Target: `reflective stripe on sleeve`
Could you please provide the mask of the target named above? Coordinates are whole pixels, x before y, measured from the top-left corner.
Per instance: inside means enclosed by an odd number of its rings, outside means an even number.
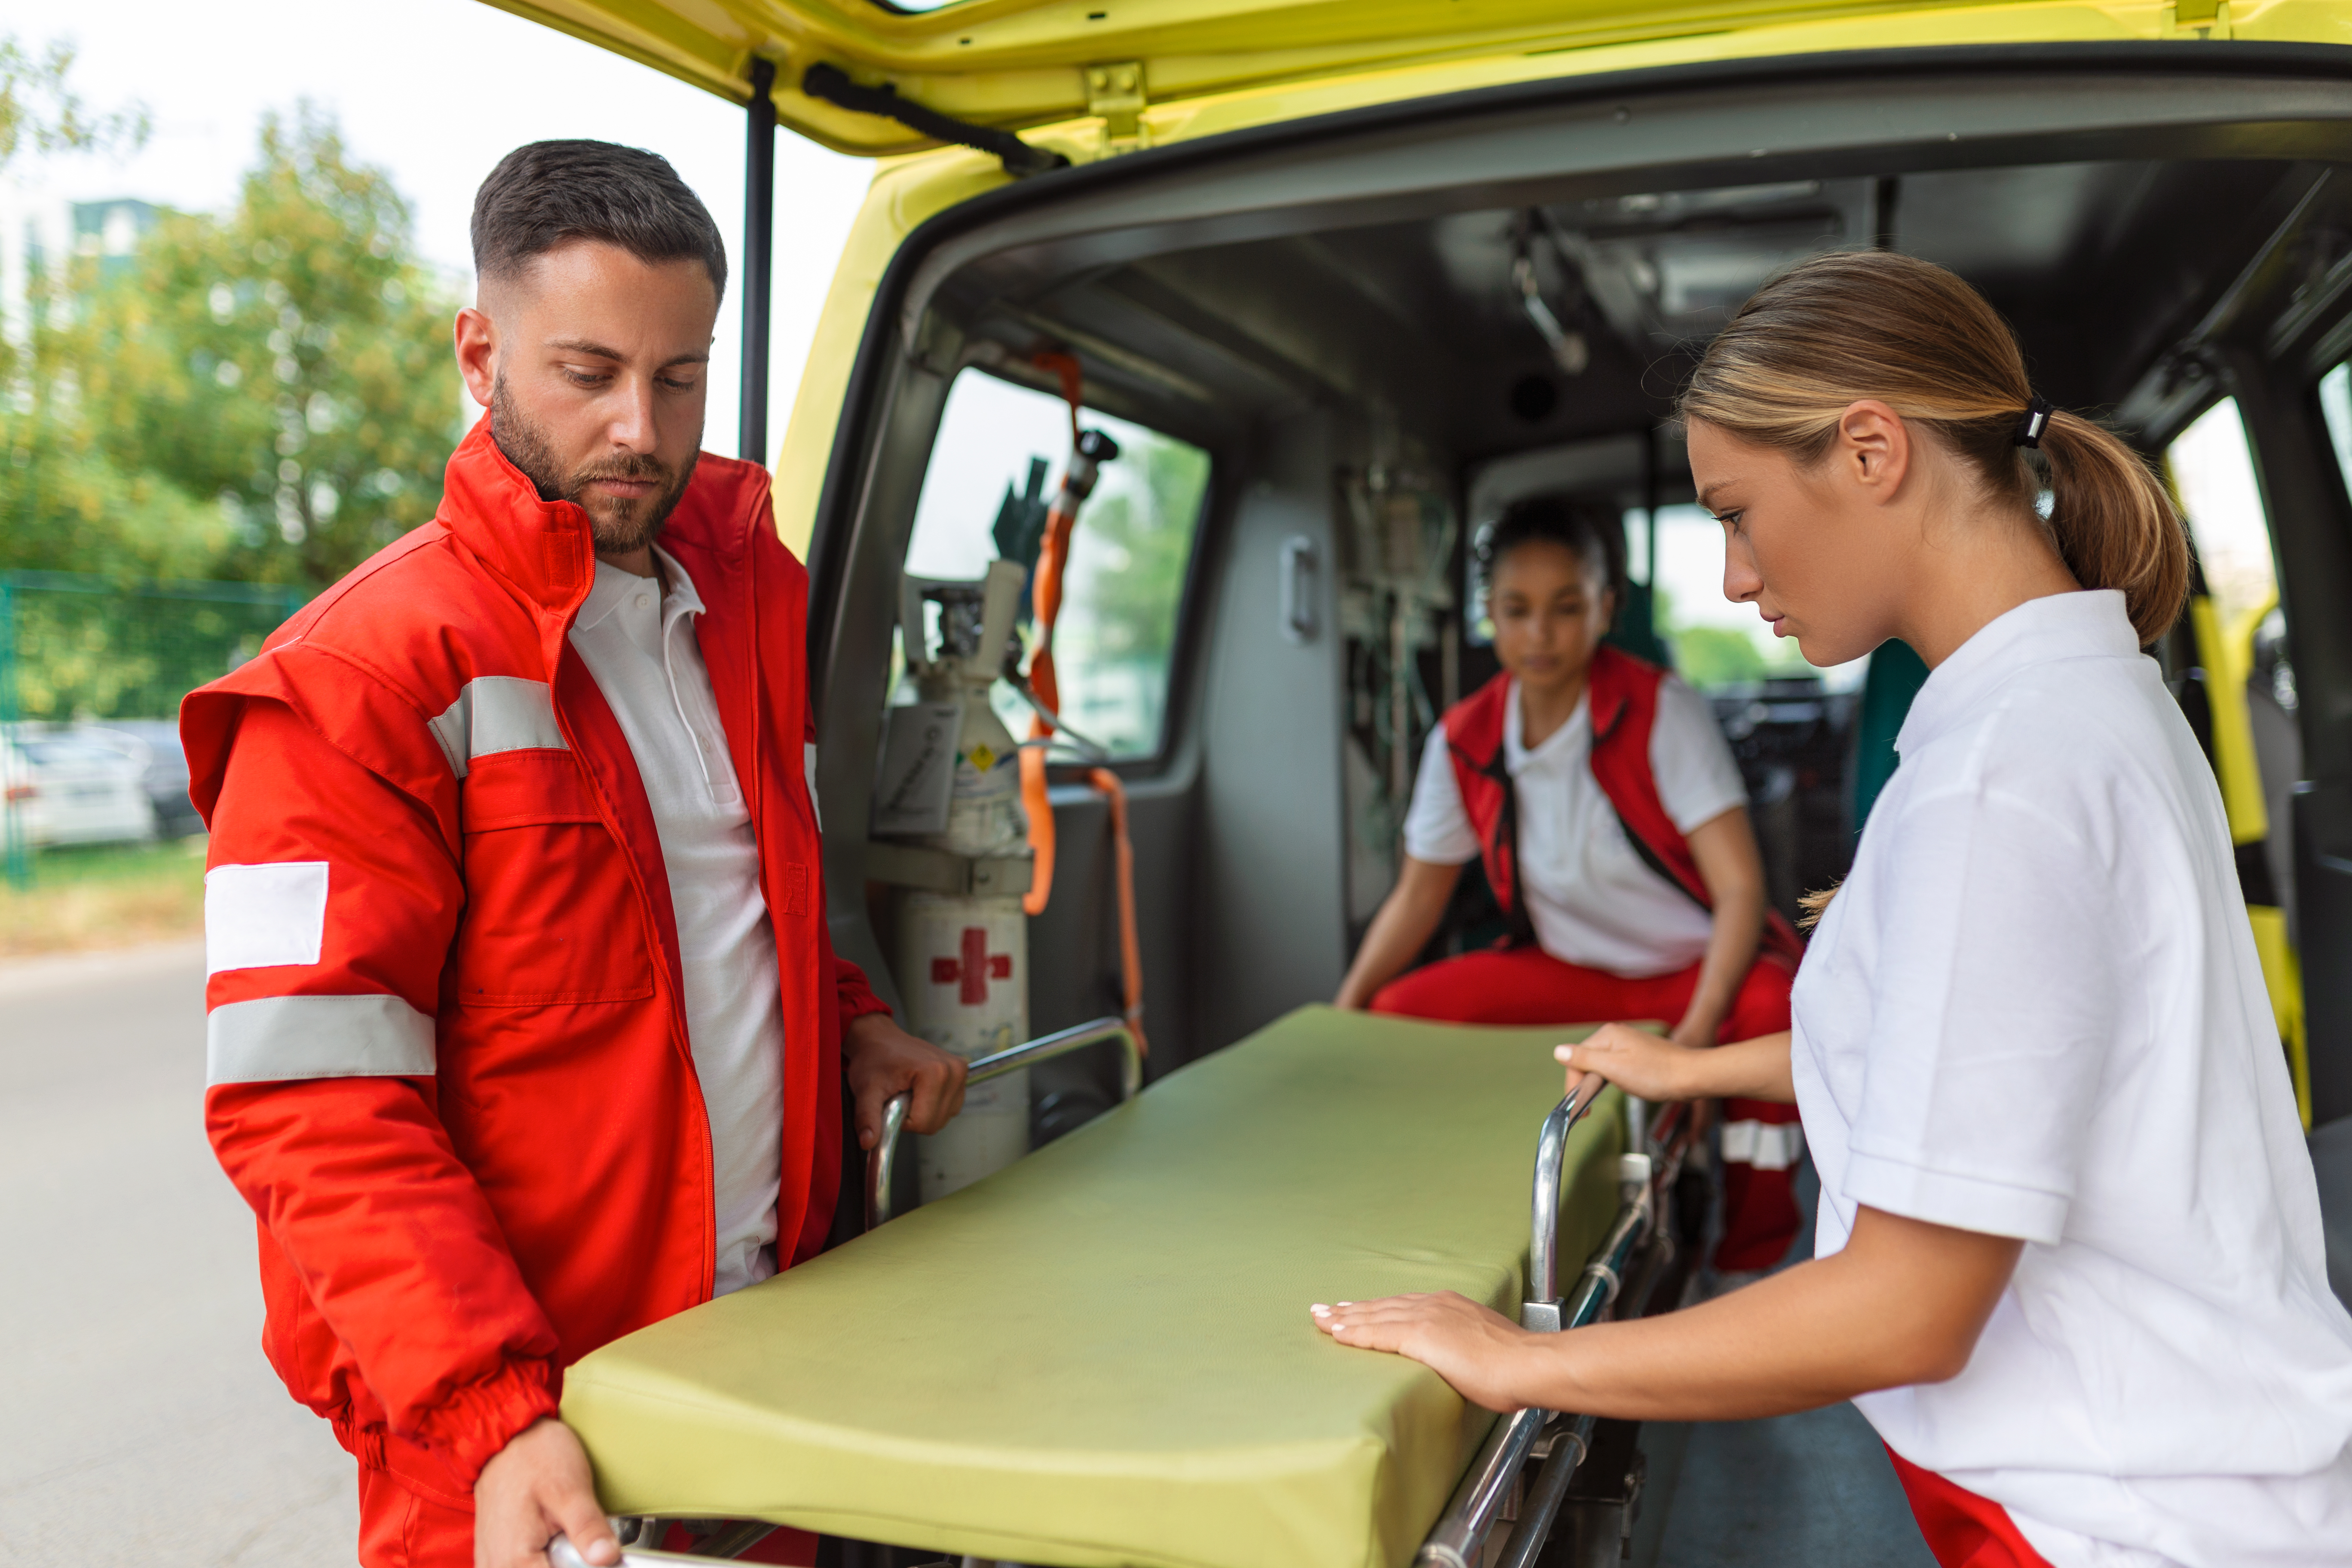
[[[329,891],[329,862],[318,860],[214,866],[204,877],[206,969],[208,974],[246,968],[317,964],[321,954]]]
[[[509,677],[480,677],[467,682],[457,700],[438,717],[427,722],[457,778],[467,777],[472,761],[489,754],[528,749],[569,750],[552,710],[551,688],[544,682]]]
[[[1801,1123],[1765,1123],[1753,1121],[1727,1121],[1721,1129],[1721,1155],[1727,1163],[1747,1163],[1756,1170],[1777,1171],[1792,1169],[1800,1160],[1804,1145]]]
[[[435,1022],[395,995],[370,994],[345,995],[286,995],[230,1003],[213,1008],[207,1019],[207,1086],[342,1077],[419,1077],[434,1075],[436,1066]]]

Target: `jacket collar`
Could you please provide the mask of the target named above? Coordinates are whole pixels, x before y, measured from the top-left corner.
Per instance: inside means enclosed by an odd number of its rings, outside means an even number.
[[[584,510],[572,501],[541,501],[534,483],[508,458],[493,438],[490,417],[483,416],[448,459],[439,520],[456,539],[540,618],[567,627],[593,587],[596,564],[590,525]],[[732,564],[749,541],[735,514],[744,507],[739,492],[763,475],[754,466],[703,455],[681,500],[664,526],[660,542],[668,550],[709,551]]]

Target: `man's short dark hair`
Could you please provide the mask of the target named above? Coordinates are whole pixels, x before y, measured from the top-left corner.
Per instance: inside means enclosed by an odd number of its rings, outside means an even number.
[[[477,274],[485,279],[513,278],[534,258],[575,240],[593,240],[617,246],[649,265],[687,258],[701,261],[722,299],[728,272],[723,240],[708,210],[666,159],[650,152],[586,139],[526,143],[503,158],[478,189],[472,213],[471,234]]]

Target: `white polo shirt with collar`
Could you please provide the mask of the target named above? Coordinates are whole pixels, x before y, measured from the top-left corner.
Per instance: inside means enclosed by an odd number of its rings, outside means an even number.
[[[2352,1562],[2352,1321],[2326,1280],[2315,1184],[2236,876],[2225,815],[2210,767],[2112,591],[2035,599],[1996,619],[1934,670],[1900,731],[1900,766],[1873,810],[1853,868],[1815,933],[1794,988],[1794,1089],[1822,1188],[1817,1255],[1846,1246],[1859,1205],[2027,1244],[1966,1370],[1947,1383],[1883,1391],[1854,1402],[1897,1454],[2007,1508],[2031,1543],[2057,1568],[2305,1568]]]
[[[619,723],[632,751],[656,826],[677,929],[689,1042],[711,1134],[717,1242],[714,1293],[721,1295],[773,1275],[782,1152],[783,1041],[776,942],[760,883],[759,851],[693,625],[705,607],[689,575],[672,555],[655,549],[663,579],[641,578],[601,561],[570,637]]]

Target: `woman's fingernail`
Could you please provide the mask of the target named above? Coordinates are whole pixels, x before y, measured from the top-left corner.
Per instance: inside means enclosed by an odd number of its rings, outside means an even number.
[[[1311,1311],[1318,1315],[1328,1315],[1331,1309],[1326,1304],[1318,1303],[1311,1306]]]
[[[1354,1304],[1352,1301],[1342,1301],[1337,1304],[1341,1307],[1350,1306]]]

